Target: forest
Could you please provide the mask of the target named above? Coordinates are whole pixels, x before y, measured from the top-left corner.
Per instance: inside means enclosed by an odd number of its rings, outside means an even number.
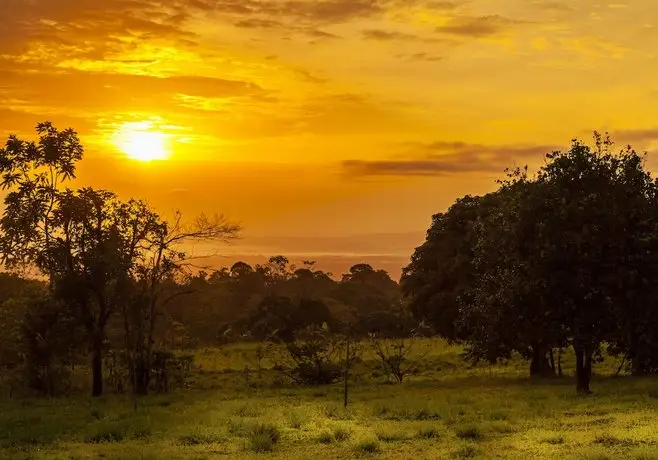
[[[536,172],[526,167],[503,170],[494,191],[483,196],[465,196],[432,217],[425,241],[419,243],[398,281],[364,261],[339,274],[323,272],[312,259],[296,266],[284,255],[273,255],[265,265],[238,262],[229,267],[207,267],[188,250],[196,242],[228,243],[241,236],[242,226],[218,214],[161,216],[142,199],[121,200],[113,191],[70,187],[85,152],[76,132],[47,122],[37,125],[36,141],[10,136],[0,151],[0,172],[5,204],[0,225],[0,250],[4,271],[0,276],[0,455],[4,458],[206,458],[258,455],[287,458],[375,456],[394,458],[657,458],[655,410],[658,402],[658,272],[658,181],[651,176],[645,156],[629,146],[617,149],[608,135],[594,133],[591,144],[575,139],[568,150],[548,152]]]

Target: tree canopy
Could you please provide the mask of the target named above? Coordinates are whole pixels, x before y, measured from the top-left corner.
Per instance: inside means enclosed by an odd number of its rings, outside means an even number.
[[[402,278],[402,287],[417,316],[431,321],[438,333],[450,339],[458,339],[467,343],[467,355],[474,360],[483,359],[494,362],[518,353],[531,360],[531,373],[544,374],[555,370],[548,360],[554,350],[572,346],[576,354],[578,391],[588,392],[592,363],[604,344],[616,352],[628,354],[637,371],[651,369],[655,358],[656,291],[658,252],[658,230],[657,185],[645,168],[643,157],[630,147],[614,152],[610,138],[595,134],[592,147],[576,140],[568,151],[547,153],[545,163],[532,178],[522,169],[511,170],[496,192],[481,198],[466,197],[456,202],[446,213],[435,216],[425,243],[417,249]]]

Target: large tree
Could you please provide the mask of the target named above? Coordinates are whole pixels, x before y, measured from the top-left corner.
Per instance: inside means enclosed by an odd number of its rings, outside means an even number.
[[[59,131],[48,122],[37,126],[39,142],[27,142],[11,136],[0,153],[1,186],[9,191],[5,199],[5,210],[1,223],[0,247],[3,261],[9,268],[34,267],[49,279],[52,293],[74,309],[76,319],[85,327],[91,355],[92,393],[96,397],[103,392],[103,352],[107,326],[112,316],[121,309],[124,313],[125,332],[131,373],[136,391],[144,392],[147,385],[155,325],[164,305],[181,292],[165,293],[165,289],[186,264],[186,256],[181,247],[193,240],[225,240],[236,235],[238,228],[221,217],[210,219],[202,215],[191,225],[185,225],[179,213],[172,222],[164,221],[143,202],[134,200],[122,203],[113,193],[86,188],[78,191],[63,189],[63,182],[75,177],[75,163],[82,158],[83,148],[74,130]]]
[[[400,284],[403,294],[410,302],[411,311],[418,320],[426,321],[437,334],[449,340],[458,340],[467,337],[467,331],[459,329],[459,306],[474,281],[474,271],[473,260],[476,241],[476,224],[496,204],[496,194],[491,194],[484,197],[476,197],[468,195],[458,200],[445,212],[434,215],[424,243],[416,248],[409,265],[404,268]]]
[[[491,216],[481,228],[477,252],[477,277],[472,304],[468,306],[475,329],[471,348],[489,351],[492,357],[510,350],[518,351],[531,350],[541,355],[554,346],[572,345],[576,356],[577,390],[589,394],[593,359],[604,342],[614,341],[630,306],[635,313],[653,311],[654,302],[639,303],[652,297],[651,284],[656,282],[655,269],[658,254],[655,250],[655,184],[644,168],[642,156],[630,148],[614,153],[610,139],[596,134],[593,147],[574,140],[570,150],[548,154],[546,163],[532,180],[518,173],[503,185],[500,192],[506,197],[498,213]]]
[[[68,190],[59,194],[50,225],[54,231],[50,239],[40,250],[34,259],[35,266],[50,276],[51,288],[57,297],[62,299],[74,308],[76,318],[86,329],[91,353],[92,393],[96,397],[103,392],[103,356],[107,327],[112,316],[132,300],[133,275],[148,251],[148,243],[156,235],[160,225],[158,216],[150,210],[145,203],[134,201],[123,203],[110,192],[86,188],[75,192]]]

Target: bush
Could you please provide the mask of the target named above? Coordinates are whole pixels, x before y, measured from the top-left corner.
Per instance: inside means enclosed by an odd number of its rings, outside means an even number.
[[[379,445],[376,441],[364,441],[357,444],[356,449],[360,452],[364,454],[373,454],[381,452],[381,449]]]
[[[384,442],[391,443],[403,441],[408,439],[407,435],[403,433],[399,432],[394,432],[386,431],[382,430],[377,432],[376,435],[379,440]]]
[[[546,438],[540,442],[545,443],[553,445],[557,445],[564,444],[565,440],[564,436],[553,436],[555,437]]]
[[[417,435],[418,438],[425,439],[437,439],[440,437],[440,433],[438,429],[435,427],[422,427],[422,428],[418,430]]]
[[[479,455],[479,450],[476,448],[472,446],[464,446],[454,452],[454,457],[460,459],[466,459],[475,457]]]
[[[235,410],[235,415],[242,417],[257,417],[261,415],[261,412],[255,408],[251,406],[247,405],[242,405],[244,406],[241,406]]]
[[[223,440],[220,436],[210,433],[193,433],[195,434],[183,435],[178,438],[179,443],[186,446],[192,446],[210,444],[216,444],[222,442]]]
[[[456,435],[458,438],[468,440],[478,440],[483,437],[482,433],[479,427],[475,425],[468,425],[470,426],[465,426],[458,429]]]
[[[93,444],[110,443],[117,443],[122,441],[127,438],[127,431],[125,427],[117,426],[109,426],[105,425],[92,430],[91,433],[87,434],[84,439],[85,443]]]
[[[338,428],[334,431],[333,435],[335,440],[339,442],[345,441],[349,439],[351,435],[351,433],[348,429],[344,428]]]
[[[318,442],[322,444],[329,444],[333,442],[334,440],[334,436],[329,432],[323,432],[318,438]]]
[[[277,427],[273,425],[261,424],[253,428],[249,434],[248,439],[248,448],[252,451],[260,453],[273,451],[275,446],[280,441],[280,433]]]
[[[105,419],[90,426],[84,438],[84,442],[89,444],[116,443],[131,439],[135,440],[148,439],[152,433],[150,422],[148,418],[139,418],[137,419],[129,419],[114,421]]]
[[[292,362],[288,374],[296,383],[307,385],[325,385],[335,383],[343,377],[343,369],[341,364],[342,352],[341,342],[325,328],[306,329],[298,334],[295,341],[284,345],[288,360]]]

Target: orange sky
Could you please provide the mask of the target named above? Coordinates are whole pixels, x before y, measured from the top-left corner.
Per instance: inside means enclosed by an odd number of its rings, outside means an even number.
[[[337,272],[362,259],[390,270],[395,277],[427,229],[431,214],[444,209],[460,194],[489,192],[505,166],[540,163],[544,152],[566,146],[573,137],[587,138],[592,129],[613,131],[615,139],[649,151],[658,146],[658,62],[654,53],[658,37],[658,3],[645,0],[592,1],[481,0],[1,0],[3,23],[0,42],[0,139],[11,132],[29,137],[37,121],[52,120],[61,128],[75,127],[88,149],[79,171],[79,182],[146,199],[164,213],[176,207],[191,215],[200,211],[225,213],[245,226],[244,240],[225,250],[229,262],[238,257],[279,254],[311,255]],[[169,160],[144,163],[129,159],[116,147],[116,134],[127,122],[150,122],[153,131],[165,136]]]

